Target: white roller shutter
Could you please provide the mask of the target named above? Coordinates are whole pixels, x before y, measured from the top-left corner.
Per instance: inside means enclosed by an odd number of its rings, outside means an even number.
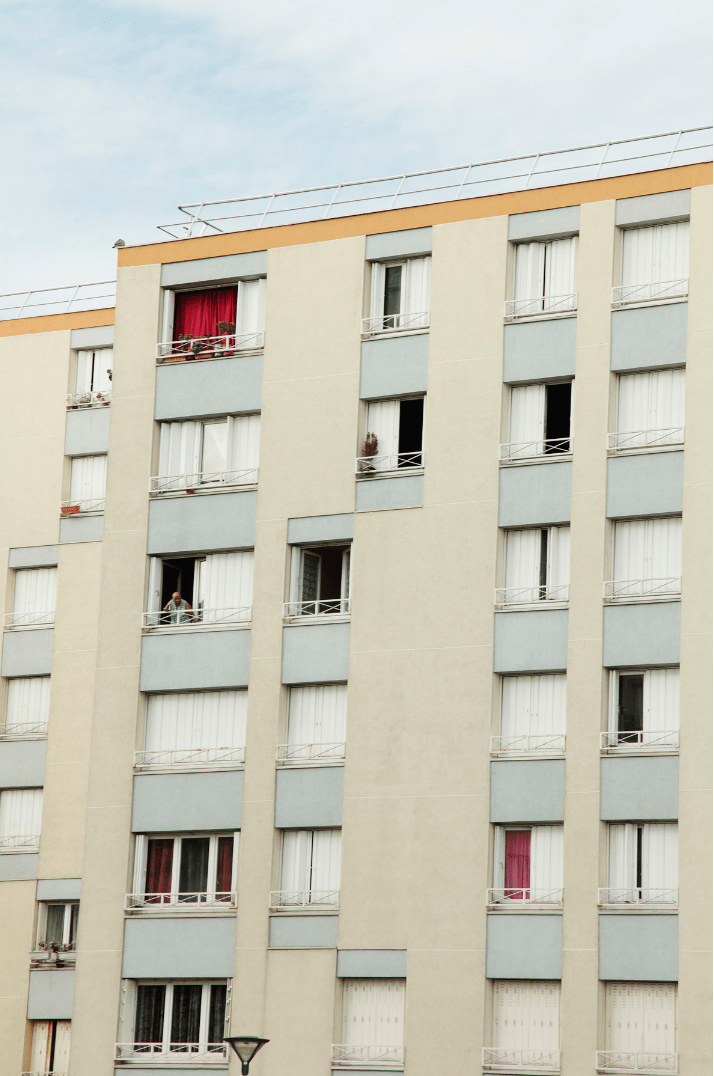
[[[633,301],[644,301],[651,298],[676,296],[686,294],[686,281],[689,271],[689,222],[669,224],[624,230],[622,239],[621,286],[628,288],[638,286],[637,292],[628,297]],[[664,290],[657,285],[682,281],[681,285]]]
[[[343,983],[342,1043],[352,1046],[388,1046],[401,1047],[403,1043],[403,1033],[405,982],[400,979],[345,979]]]
[[[628,448],[679,443],[683,440],[683,432],[685,413],[685,371],[681,369],[672,369],[639,374],[621,375],[618,380],[617,432],[631,436],[618,438],[618,446]]]
[[[70,501],[79,503],[80,511],[98,511],[104,509],[105,500],[107,459],[107,455],[99,455],[71,459]]]
[[[249,620],[252,603],[253,575],[253,550],[247,551],[207,555],[200,565],[199,601],[205,622],[229,621],[238,622]]]
[[[372,465],[375,470],[383,470],[395,467],[397,462],[395,458],[398,452],[399,436],[400,402],[396,400],[369,401],[367,408],[366,433],[374,433],[378,439],[376,456]]]
[[[56,591],[57,567],[46,568],[15,570],[13,612],[19,615],[43,613],[54,613],[56,606]],[[33,623],[38,622],[33,619]]]
[[[342,743],[345,739],[347,685],[321,685],[307,687],[291,688],[289,696],[287,739],[288,744],[313,744]]]
[[[260,334],[264,333],[265,314],[266,278],[261,278],[256,280],[239,282],[238,288],[236,322],[236,335],[251,334]]]
[[[27,678],[14,678],[9,680],[5,718],[5,725],[36,723],[40,724],[48,722],[50,694],[50,676]]]
[[[517,244],[515,249],[514,268],[514,300],[535,300],[543,297],[544,291],[546,245],[539,242]],[[542,303],[538,304],[533,303],[532,313],[542,309]]]
[[[532,889],[546,891],[563,888],[563,826],[536,825],[531,828],[530,863],[530,884]]]
[[[681,588],[681,516],[628,521],[618,521],[615,525],[614,575],[615,581],[638,580],[646,581],[659,580],[672,580],[657,584],[657,593],[677,593]],[[653,589],[645,586],[643,592]]]
[[[624,824],[611,824],[608,828],[608,888],[629,891],[636,889],[637,879],[637,826],[628,822]]]
[[[676,823],[654,823],[642,825],[642,887],[646,890],[672,890],[678,888],[678,827]],[[674,896],[670,893],[665,895],[671,902]]]
[[[30,1071],[33,1075],[49,1073],[52,1049],[54,1026],[54,1021],[34,1021],[32,1027],[32,1035],[30,1059]]]
[[[645,671],[643,679],[643,727],[645,732],[668,731],[679,730],[680,669],[654,669]]]
[[[66,1076],[69,1072],[69,1068],[71,1037],[71,1021],[63,1020],[57,1020],[55,1030],[55,1036],[53,1066],[53,1076]]]
[[[493,1010],[492,1045],[504,1049],[521,1050],[550,1051],[559,1049],[559,1017],[560,983],[547,981],[495,980],[493,986]]]
[[[505,552],[505,570],[504,585],[507,590],[523,592],[513,596],[521,601],[538,600],[539,594],[541,543],[541,528],[535,529],[513,530],[506,531]]]
[[[502,682],[502,700],[500,733],[502,737],[560,735],[565,733],[566,693],[566,674],[546,674],[527,676],[505,676]]]
[[[257,414],[243,416],[229,417],[228,422],[227,471],[226,480],[243,479],[249,482],[257,482],[257,470],[259,462],[259,451],[261,416]],[[245,474],[246,471],[256,471],[255,475]]]
[[[247,707],[247,691],[219,691],[157,695],[149,695],[147,703],[144,747],[145,751],[164,751],[180,749],[198,749],[240,748],[245,746],[245,738]]]
[[[39,789],[5,790],[0,793],[0,837],[35,836],[40,835],[43,791]]]
[[[569,586],[570,550],[570,526],[562,526],[548,528],[548,548],[546,578],[547,588],[554,588],[553,592],[548,591],[548,597],[557,600],[568,600],[568,591],[561,588]]]
[[[564,296],[568,296],[576,291],[576,274],[577,236],[565,239],[552,241],[545,245],[545,256],[544,293],[545,297],[544,310],[568,309],[570,304],[563,304],[562,300]]]
[[[613,1052],[667,1054],[676,1052],[676,983],[659,983],[609,982],[606,988],[606,1049]]]
[[[522,445],[523,447],[510,453],[510,458],[528,457],[543,452],[543,440],[545,432],[546,386],[541,384],[512,387],[510,391],[510,420],[508,440],[511,445]]]
[[[402,313],[406,315],[422,315],[418,319],[412,316],[405,318],[404,327],[410,329],[429,326],[430,296],[430,280],[431,256],[419,258],[411,258],[407,260],[404,270],[406,277],[404,292],[404,308]]]
[[[201,423],[193,421],[184,422],[165,422],[161,424],[158,477],[165,480],[158,483],[158,489],[163,490],[184,488],[187,477],[198,485],[198,474],[200,469]],[[167,480],[172,478],[177,480],[173,483]]]

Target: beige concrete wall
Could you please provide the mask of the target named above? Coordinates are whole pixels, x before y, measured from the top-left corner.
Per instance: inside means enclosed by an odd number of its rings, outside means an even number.
[[[36,884],[33,880],[0,883],[0,952],[2,956],[0,970],[0,1076],[16,1076],[25,1069],[27,1023],[26,1019],[29,978],[29,950],[33,947],[35,924],[35,894]]]

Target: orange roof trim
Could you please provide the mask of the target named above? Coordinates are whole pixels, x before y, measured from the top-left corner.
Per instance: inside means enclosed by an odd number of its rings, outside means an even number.
[[[0,337],[5,337],[29,334],[86,328],[109,325],[113,325],[115,320],[115,309],[111,307],[85,311],[81,311],[51,315],[44,315],[0,321]]]

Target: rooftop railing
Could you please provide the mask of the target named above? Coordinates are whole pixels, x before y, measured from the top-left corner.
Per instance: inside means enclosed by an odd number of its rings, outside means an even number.
[[[35,289],[0,295],[0,320],[6,320],[39,315],[57,314],[80,310],[88,310],[114,305],[116,293],[116,280],[84,284],[79,284],[57,288]],[[111,298],[110,304],[99,301]],[[96,291],[107,287],[110,290]]]
[[[605,1050],[596,1052],[596,1065],[598,1073],[629,1074],[639,1074],[639,1076],[655,1076],[666,1073],[670,1076],[676,1076],[678,1069],[678,1055],[674,1053],[642,1052],[618,1051]]]

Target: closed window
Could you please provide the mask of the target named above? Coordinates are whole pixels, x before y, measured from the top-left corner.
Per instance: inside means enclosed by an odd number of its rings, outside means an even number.
[[[38,926],[37,949],[46,951],[50,954],[60,954],[73,953],[76,949],[77,935],[79,916],[79,902],[52,902],[50,903],[40,903],[38,915]]]
[[[620,450],[643,448],[653,448],[682,443],[684,438],[685,388],[685,369],[667,369],[635,374],[622,375],[618,377],[617,403],[617,431],[609,436],[609,447]]]
[[[238,833],[212,834],[152,836],[139,835],[136,840],[134,890],[128,900],[128,907],[159,910],[180,907],[199,910],[209,905],[227,905],[235,902],[235,870],[237,857]]]
[[[78,351],[76,361],[74,391],[68,395],[67,402],[71,409],[108,405],[111,399],[113,348],[99,349]]]
[[[508,301],[506,307],[507,316],[527,316],[568,312],[576,308],[577,302],[576,288],[577,236],[548,242],[518,243],[515,248],[513,290],[513,300]]]
[[[38,851],[40,841],[43,789],[28,789],[4,790],[0,793],[0,852]]]
[[[159,359],[170,357],[195,359],[231,357],[237,351],[262,349],[264,331],[266,280],[262,278],[250,281],[241,281],[237,285],[178,292],[166,291],[164,295],[163,344],[159,346]]]
[[[621,271],[621,284],[615,291],[615,301],[623,304],[687,296],[688,288],[689,258],[689,222],[674,223],[623,230],[622,236]]]
[[[145,627],[195,627],[201,624],[229,624],[248,623],[251,617],[253,580],[253,550],[211,554],[200,557],[155,558],[150,561],[149,608],[144,617]]]
[[[505,531],[504,588],[496,591],[496,602],[506,604],[532,603],[542,601],[567,601],[569,595],[570,529],[567,525],[554,527]]]
[[[147,699],[143,751],[137,752],[136,763],[139,768],[154,768],[207,766],[213,768],[244,762],[247,706],[247,691],[212,691],[204,692],[149,695]]]
[[[646,905],[676,904],[678,887],[678,823],[618,823],[608,826],[608,887],[601,891],[601,904]]]
[[[53,1074],[53,1076],[65,1076],[69,1071],[69,1064],[71,1033],[71,1020],[44,1020],[32,1022],[32,1034],[30,1052],[30,1071],[31,1075]]]
[[[563,896],[563,825],[535,825],[514,827],[495,827],[494,888],[491,892],[491,903],[514,903],[561,904]]]
[[[8,680],[8,685],[4,724],[2,731],[3,738],[17,738],[28,737],[37,738],[46,736],[49,713],[50,689],[50,676],[45,677],[13,678]]]
[[[518,980],[493,980],[492,1046],[484,1048],[484,1063],[490,1067],[498,1067],[499,1071],[509,1071],[507,1066],[559,1067],[560,983],[552,981]]]
[[[571,381],[548,384],[537,384],[512,387],[510,391],[510,403],[508,443],[501,446],[501,459],[525,459],[545,455],[561,455],[572,451],[571,434]]]
[[[500,734],[494,747],[499,753],[529,753],[533,752],[554,753],[562,752],[565,748],[566,674],[541,674],[537,675],[503,676],[502,681],[500,722]]]
[[[612,749],[635,750],[639,749],[666,750],[678,746],[680,677],[678,668],[639,670],[612,670],[610,675],[609,731],[603,735],[603,746]]]
[[[284,616],[289,617],[349,614],[351,590],[350,581],[351,557],[351,546],[343,543],[304,547],[296,546],[291,547],[290,576],[290,600],[284,605]]]
[[[675,1072],[677,1067],[676,1048],[677,983],[633,982],[611,982],[606,984],[605,1015],[605,1035],[606,1051],[598,1053],[598,1066],[623,1071],[640,1071]]]
[[[6,617],[6,627],[41,627],[53,624],[56,605],[56,593],[57,567],[15,570],[14,577],[13,612]]]
[[[284,830],[282,838],[280,873],[280,891],[273,894],[273,905],[285,907],[310,905],[328,907],[334,907],[338,904],[340,877],[341,829],[321,829],[317,830]]]
[[[286,743],[278,747],[278,760],[286,764],[306,762],[312,763],[341,761],[345,754],[345,739],[347,684],[325,684],[290,688],[288,698],[287,728]]]
[[[159,459],[159,474],[150,482],[154,492],[179,492],[201,488],[212,489],[223,486],[256,484],[258,475],[260,428],[260,414],[254,414],[199,421],[165,422],[161,424]]]
[[[404,1063],[404,1023],[405,979],[344,979],[342,983],[342,1043],[333,1046],[333,1062],[389,1063]]]
[[[386,400],[370,401],[367,406],[363,455],[358,461],[358,474],[423,467],[423,431],[424,397],[396,400]]]
[[[606,596],[623,599],[675,595],[681,593],[681,517],[665,517],[616,522],[614,529],[614,580],[606,586]]]
[[[370,335],[382,332],[422,329],[429,326],[431,256],[391,261],[384,263],[374,262],[371,267],[371,288],[370,317],[363,321],[363,332]]]
[[[104,512],[105,502],[107,455],[98,455],[86,457],[72,458],[71,463],[69,500],[63,503],[62,514],[70,514],[74,512]]]
[[[227,983],[223,980],[211,982],[138,982],[127,987],[127,993],[133,994],[134,1005],[132,1041],[118,1044],[117,1059],[160,1060],[169,1057],[181,1060],[217,1059],[227,1056],[224,1037],[227,1033]]]

